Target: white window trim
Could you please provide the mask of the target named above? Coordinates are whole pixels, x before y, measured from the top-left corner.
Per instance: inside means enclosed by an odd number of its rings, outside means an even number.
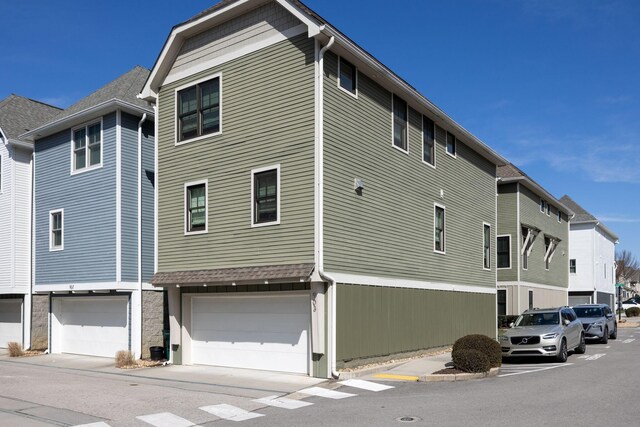
[[[405,154],[409,155],[409,105],[407,101],[397,95],[392,93],[391,100],[391,141],[392,147]],[[396,97],[400,98],[406,105],[406,115],[407,119],[406,124],[406,150],[402,149],[402,148],[395,145],[394,136],[395,117],[394,116],[394,98]]]
[[[549,218],[550,217],[551,207],[552,206],[548,203],[547,202],[546,210],[546,214]]]
[[[281,220],[281,168],[279,163],[275,165],[252,169],[251,172],[251,214],[250,223],[252,228],[264,227],[269,226],[279,225]],[[255,174],[268,171],[276,169],[277,177],[277,190],[276,188],[277,196],[276,202],[277,210],[277,219],[274,221],[259,223],[254,223],[255,205],[255,195],[254,190]]]
[[[211,137],[221,135],[223,131],[223,83],[222,72],[218,72],[182,85],[174,89],[174,109],[173,113],[174,121],[173,125],[174,127],[174,145],[177,146],[199,141]],[[192,138],[181,141],[179,141],[178,134],[177,118],[178,114],[178,92],[185,89],[206,81],[216,79],[214,78],[219,78],[219,110],[220,114],[219,119],[219,132],[210,133]]]
[[[500,235],[496,235],[496,262],[497,260],[497,242],[498,238],[504,237],[508,237],[509,243],[509,252],[508,250],[509,258],[509,267],[498,267],[496,263],[496,266],[497,270],[508,270],[512,269],[513,265],[512,258],[512,235],[510,234],[504,234]]]
[[[434,169],[436,169],[436,126],[435,121],[432,120],[433,124],[433,164],[432,164],[428,162],[424,161],[424,129],[425,115],[422,115],[422,158],[421,156],[422,163],[427,165],[433,168]]]
[[[187,236],[195,235],[204,234],[208,233],[208,179],[201,180],[188,182],[184,184],[183,199],[184,230],[184,235]],[[188,187],[205,184],[205,226],[204,230],[189,231],[189,217],[187,213],[188,209],[187,193]]]
[[[104,163],[104,130],[103,119],[102,117],[98,120],[93,120],[71,128],[70,133],[70,175],[75,175],[102,168]],[[96,123],[100,123],[100,163],[98,164],[89,166],[90,159],[88,144],[85,146],[86,160],[86,167],[79,169],[75,169],[74,146],[74,132],[79,129],[84,128],[87,130],[85,137],[88,136],[88,128]]]
[[[539,204],[541,213],[545,213],[547,209],[547,206],[548,204],[546,200],[542,198],[540,198],[540,202]]]
[[[569,261],[569,271],[570,275],[576,275],[577,273],[577,259],[571,259]],[[573,260],[575,263],[575,271],[573,272],[571,272],[571,261]]]
[[[562,216],[561,211],[558,207],[557,212],[557,222],[560,223],[562,222]]]
[[[352,62],[345,59],[344,60],[350,63],[354,68],[355,72],[354,76],[355,82],[355,93],[352,92],[342,87],[340,83],[341,73],[341,62],[343,58],[340,56],[338,56],[338,61],[337,84],[337,88],[358,100],[358,73],[359,75],[358,69]]]
[[[60,251],[64,250],[64,209],[58,209],[54,210],[49,210],[49,250],[51,252]],[[53,225],[52,216],[56,213],[61,213],[61,246],[53,246]]]
[[[482,238],[483,242],[482,249],[482,254],[483,270],[487,271],[491,271],[492,260],[491,251],[492,253],[491,236],[491,224],[486,222],[483,222],[482,231]],[[489,226],[489,268],[485,267],[484,262],[484,247],[485,243],[484,238],[485,238],[484,233],[485,226]],[[445,218],[446,220],[446,215]],[[445,248],[446,250],[446,245]]]
[[[440,254],[446,254],[447,244],[447,237],[446,226],[447,220],[446,207],[436,202],[434,204],[433,215],[434,213],[433,220],[433,252]],[[443,209],[444,213],[443,230],[443,241],[444,251],[438,250],[436,248],[435,243],[436,217],[436,207]]]
[[[458,139],[454,133],[445,130],[446,134],[445,135],[445,150],[446,154],[453,158],[457,158],[457,143]],[[454,139],[454,152],[453,154],[448,151],[448,135],[452,135]]]

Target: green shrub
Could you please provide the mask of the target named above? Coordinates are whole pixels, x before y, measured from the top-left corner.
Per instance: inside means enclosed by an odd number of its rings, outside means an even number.
[[[454,343],[452,353],[452,359],[455,353],[462,350],[472,350],[479,351],[488,358],[491,368],[501,366],[502,360],[502,353],[500,344],[496,340],[484,335],[478,334],[470,334],[472,335],[467,335],[460,338]]]
[[[517,318],[519,316],[515,315],[499,315],[498,318],[498,328],[503,329],[509,328],[509,325],[514,322]]]
[[[461,349],[452,354],[453,363],[456,368],[462,371],[472,373],[481,373],[488,372],[491,367],[490,359],[483,353],[477,350],[471,349]]]
[[[627,309],[626,309],[625,313],[627,317],[636,317],[640,316],[640,308],[638,307],[631,307]]]

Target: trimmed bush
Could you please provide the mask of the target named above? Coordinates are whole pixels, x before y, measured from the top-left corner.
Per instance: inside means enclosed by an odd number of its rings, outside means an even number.
[[[509,328],[509,325],[514,322],[517,318],[519,316],[515,315],[499,315],[498,318],[498,328],[503,329]]]
[[[453,363],[456,368],[462,371],[472,373],[481,373],[488,372],[491,367],[490,359],[483,353],[477,350],[471,349],[461,349],[452,354]]]
[[[626,309],[625,313],[627,317],[636,317],[640,316],[640,308],[638,307],[631,307],[627,309]]]
[[[133,354],[131,351],[121,350],[116,353],[115,362],[117,368],[125,368],[135,366],[137,365]]]
[[[7,345],[8,350],[10,358],[11,357],[20,357],[24,355],[24,351],[23,350],[22,345],[16,342],[8,342]]]
[[[467,335],[460,338],[454,343],[452,353],[452,358],[457,351],[464,350],[475,350],[480,352],[488,358],[491,368],[501,366],[502,360],[502,353],[500,344],[496,340],[484,335],[478,334],[470,334],[472,335]]]

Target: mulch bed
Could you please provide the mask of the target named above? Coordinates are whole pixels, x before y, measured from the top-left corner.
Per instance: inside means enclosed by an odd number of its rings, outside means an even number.
[[[452,374],[450,375],[458,374],[462,374],[467,372],[454,368],[446,368],[432,373],[435,375],[436,373],[437,375],[444,374]]]

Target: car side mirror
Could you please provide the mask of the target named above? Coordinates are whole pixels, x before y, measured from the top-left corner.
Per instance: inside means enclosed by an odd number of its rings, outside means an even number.
[[[564,326],[568,326],[571,322],[571,321],[567,319],[563,319],[563,324]]]

